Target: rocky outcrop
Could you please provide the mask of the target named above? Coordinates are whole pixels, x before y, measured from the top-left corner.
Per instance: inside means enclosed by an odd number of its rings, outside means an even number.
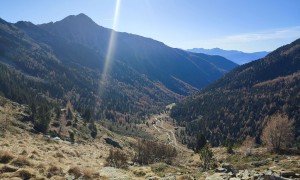
[[[215,168],[215,173],[207,177],[206,176],[206,180],[245,180],[258,179],[265,180],[263,179],[272,180],[281,180],[292,179],[296,179],[300,178],[300,175],[292,171],[280,171],[266,170],[262,172],[254,170],[246,170],[248,169],[238,171],[233,168],[234,167],[227,163],[225,163],[216,169]]]

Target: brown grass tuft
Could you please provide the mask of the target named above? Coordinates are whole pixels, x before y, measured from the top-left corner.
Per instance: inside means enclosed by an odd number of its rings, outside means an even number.
[[[13,160],[11,163],[11,164],[16,166],[19,167],[31,166],[31,164],[29,160],[25,157],[21,156],[22,157],[18,157],[18,158]]]
[[[4,163],[4,164],[8,163],[14,158],[13,154],[9,153],[11,152],[4,151],[0,151],[0,163]]]
[[[32,154],[39,155],[39,153],[35,150],[31,152]]]
[[[84,169],[83,171],[83,175],[84,179],[89,179],[98,178],[99,176],[99,174],[95,173],[94,174],[91,170],[87,169]]]
[[[14,172],[18,170],[18,168],[11,166],[10,166],[4,165],[6,166],[2,166],[0,169],[0,174],[10,172]]]
[[[24,150],[19,154],[22,155],[28,155],[28,152],[25,150]]]
[[[54,155],[55,158],[64,158],[64,155],[60,152],[56,152]]]
[[[68,171],[69,174],[74,175],[76,179],[82,176],[83,175],[83,171],[82,173],[80,168],[76,166],[77,167],[71,167]]]
[[[59,175],[63,175],[63,173],[62,169],[54,165],[50,165],[50,166],[47,171],[48,171],[47,178],[51,178],[52,176]]]
[[[22,170],[18,170],[15,175],[15,177],[19,177],[25,180],[28,180],[34,177],[33,171],[30,169],[20,169]]]
[[[40,174],[44,174],[46,170],[46,168],[44,164],[40,164],[35,167],[35,168]]]

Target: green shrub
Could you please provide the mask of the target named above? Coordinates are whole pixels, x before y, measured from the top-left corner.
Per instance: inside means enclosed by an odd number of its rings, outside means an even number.
[[[205,170],[209,169],[212,163],[213,159],[213,153],[209,147],[209,146],[207,143],[200,151],[199,153],[201,161],[202,161],[202,165]]]
[[[33,128],[37,131],[43,133],[47,133],[49,126],[50,120],[50,112],[48,107],[46,106],[40,106],[36,111],[35,107],[34,109],[32,109],[33,122],[34,126]]]
[[[91,133],[91,137],[96,138],[97,134],[97,128],[95,124],[93,123],[95,122],[91,122],[88,127],[90,129]]]
[[[69,131],[69,135],[71,144],[74,144],[75,142],[75,135],[73,131]]]

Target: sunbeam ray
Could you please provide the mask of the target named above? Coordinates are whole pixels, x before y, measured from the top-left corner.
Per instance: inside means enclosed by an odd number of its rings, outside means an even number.
[[[100,81],[100,86],[99,91],[101,96],[105,86],[105,84],[107,81],[107,76],[109,73],[111,66],[112,61],[113,59],[115,44],[117,33],[115,30],[116,30],[118,24],[121,1],[122,0],[117,0],[116,3],[115,10],[114,14],[112,31],[111,32],[109,41],[108,48],[104,64]]]

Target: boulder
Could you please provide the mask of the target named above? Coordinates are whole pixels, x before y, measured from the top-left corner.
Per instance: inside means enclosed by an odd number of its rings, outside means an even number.
[[[237,172],[233,167],[231,164],[228,163],[224,163],[220,166],[225,169],[226,169],[226,171],[227,173],[232,172],[234,174],[238,173]]]
[[[113,180],[129,180],[130,178],[123,170],[112,167],[105,167],[101,169],[99,173],[100,173],[100,177],[104,179],[107,178]]]
[[[154,176],[152,177],[147,177],[146,180],[157,180],[158,178]]]
[[[243,180],[247,180],[251,179],[249,171],[246,169],[243,173],[241,179]]]
[[[52,138],[53,140],[58,141],[62,141],[59,137],[56,137]]]
[[[215,168],[215,172],[220,173],[225,173],[227,170],[224,168],[220,167],[216,169]]]
[[[294,178],[295,176],[295,172],[291,171],[281,171],[280,174],[282,177],[289,178]]]
[[[127,163],[129,166],[133,166],[134,164],[135,163],[131,161],[127,161]]]
[[[224,173],[216,173],[212,175],[205,178],[205,180],[218,180],[229,179],[229,178],[228,174]]]
[[[170,175],[162,178],[159,179],[162,180],[176,180],[176,176],[174,175]]]

